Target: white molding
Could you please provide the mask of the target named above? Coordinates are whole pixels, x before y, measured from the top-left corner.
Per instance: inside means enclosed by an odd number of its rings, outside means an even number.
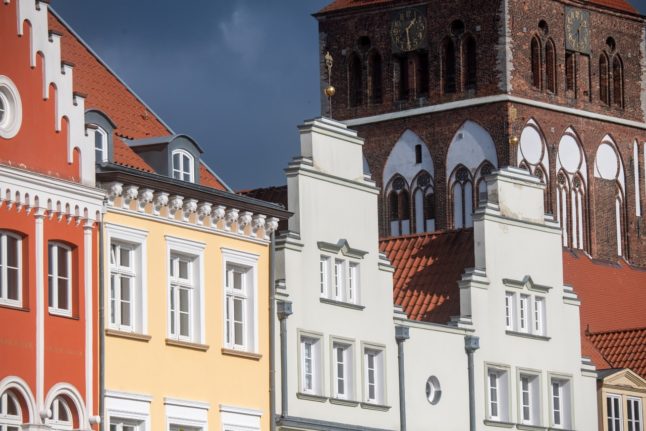
[[[91,414],[87,410],[79,391],[71,384],[66,382],[59,382],[50,388],[43,404],[43,409],[49,412],[50,407],[55,398],[60,395],[64,395],[72,401],[77,411],[79,419],[79,427],[89,429],[91,428],[89,421]]]
[[[228,405],[220,404],[219,409],[220,413],[225,412],[251,416],[261,417],[263,413],[262,410],[233,406]]]
[[[196,257],[200,257],[203,253],[206,247],[206,243],[200,241],[190,240],[178,237],[166,235],[164,237],[168,245],[175,251],[182,253],[188,254]]]
[[[40,416],[38,413],[37,403],[32,393],[28,383],[20,377],[16,376],[8,376],[0,380],[0,394],[3,394],[6,390],[11,389],[15,390],[24,400],[27,406],[29,417],[27,422],[36,423],[40,420]]]
[[[10,139],[17,135],[20,129],[22,122],[22,103],[19,92],[14,82],[8,77],[4,75],[0,75],[0,97],[3,97],[9,105],[5,107],[5,116],[10,116],[0,123],[0,137],[6,139]],[[8,124],[2,124],[6,122]]]
[[[143,422],[143,431],[152,431],[151,428],[150,408],[153,397],[147,395],[105,390],[105,416],[104,421],[106,424],[106,429],[109,429],[110,423],[110,418],[113,417]]]
[[[106,398],[110,398],[126,400],[132,401],[145,402],[150,403],[154,398],[153,396],[144,394],[125,392],[120,391],[106,390],[105,395]]]
[[[220,404],[219,410],[221,419],[221,430],[250,431],[260,431],[261,427],[261,422],[260,422],[263,412],[259,410],[241,407]]]
[[[85,397],[85,402],[87,410],[88,418],[93,416],[94,411],[93,402],[93,396],[94,392],[93,387],[94,378],[93,359],[94,348],[93,341],[94,326],[93,309],[93,282],[94,278],[93,263],[93,224],[91,221],[84,224],[84,274],[85,296],[84,300],[85,310]]]
[[[44,375],[45,353],[44,344],[45,330],[44,326],[45,310],[44,289],[45,291],[44,278],[44,211],[38,209],[35,219],[35,251],[36,293],[36,391],[37,415],[39,423],[41,422],[40,414],[44,409]]]
[[[204,431],[208,429],[208,411],[210,407],[209,403],[197,401],[176,399],[165,397],[164,402],[166,421],[166,429],[170,429],[170,425],[182,425],[199,427]]]
[[[516,96],[503,94],[499,95],[481,97],[450,102],[402,111],[359,118],[344,121],[343,123],[350,127],[358,126],[380,122],[412,117],[415,116],[483,105],[495,103],[506,102],[516,103],[568,114],[586,118],[598,120],[635,128],[646,130],[646,123],[632,120],[628,120],[620,118],[579,109],[565,107],[545,102],[542,102]]]
[[[197,401],[181,399],[174,398],[168,397],[163,398],[165,405],[171,405],[190,408],[199,409],[209,410],[211,408],[210,403],[201,401]]]

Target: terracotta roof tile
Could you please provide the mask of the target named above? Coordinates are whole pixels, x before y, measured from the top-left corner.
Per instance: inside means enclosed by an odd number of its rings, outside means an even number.
[[[221,180],[206,166],[204,162],[201,162],[199,167],[200,183],[201,185],[214,188],[220,190],[228,190]]]
[[[447,231],[382,239],[380,243],[380,250],[386,254],[395,268],[393,295],[395,304],[400,305],[410,319],[439,323],[448,323],[451,317],[460,315],[458,283],[465,269],[474,266],[473,229],[454,231]]]
[[[250,197],[270,202],[276,203],[281,205],[285,208],[287,208],[287,186],[285,185],[283,186],[275,186],[248,190],[244,190],[238,191],[239,194]]]
[[[137,154],[125,143],[117,136],[113,136],[113,153],[115,161],[119,164],[128,167],[147,172],[154,172],[152,168]]]
[[[643,378],[646,378],[646,327],[638,328],[585,334],[611,368],[628,368],[638,374]]]
[[[398,0],[335,0],[326,6],[318,12],[319,14],[353,8],[388,3],[396,3]],[[627,0],[589,0],[589,2],[597,5],[634,14],[639,13]]]

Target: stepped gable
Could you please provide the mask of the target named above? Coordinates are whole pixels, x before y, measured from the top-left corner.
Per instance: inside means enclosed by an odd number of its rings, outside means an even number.
[[[113,139],[114,145],[114,163],[146,172],[154,173],[153,169],[142,158],[129,148],[124,139],[141,139],[175,134],[156,114],[152,112],[140,98],[130,90],[124,82],[110,70],[72,30],[54,13],[49,11],[49,26],[50,30],[61,34],[61,52],[62,59],[74,64],[74,91],[86,95],[85,104],[86,109],[96,109],[106,114],[117,126]],[[227,186],[200,160],[200,181],[202,185],[221,190],[228,190]]]
[[[611,368],[628,368],[641,376],[642,378],[646,378],[646,327],[638,328],[594,333],[589,331],[586,336],[598,351]]]
[[[397,0],[335,0],[320,10],[317,14],[322,14],[341,10],[388,3],[396,4]],[[634,14],[638,14],[638,12],[628,1],[622,0],[589,0],[588,3],[594,4],[599,6]]]
[[[474,267],[474,242],[472,228],[454,231],[443,231],[431,233],[388,238],[380,240],[380,250],[385,253],[395,268],[393,284],[393,296],[395,304],[400,305],[410,319],[438,323],[448,323],[451,317],[460,315],[460,304],[458,283],[465,269]]]

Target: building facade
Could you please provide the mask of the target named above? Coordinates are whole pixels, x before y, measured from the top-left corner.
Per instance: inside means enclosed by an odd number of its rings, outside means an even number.
[[[97,330],[98,309],[96,300],[98,294],[97,269],[98,224],[101,219],[103,193],[94,188],[94,166],[93,130],[86,128],[84,118],[84,97],[72,92],[73,66],[61,62],[60,35],[49,33],[47,4],[21,0],[2,3],[0,7],[0,37],[4,46],[0,62],[0,183],[2,191],[0,215],[0,344],[0,430],[37,429],[97,429],[100,420],[98,374],[99,364]]]
[[[337,91],[331,102],[333,117],[356,129],[365,140],[366,159],[383,196],[380,202],[380,233],[385,236],[473,226],[472,215],[485,189],[483,178],[494,169],[508,165],[526,168],[546,184],[545,209],[556,216],[563,230],[563,245],[605,259],[622,256],[637,264],[645,263],[642,210],[645,195],[644,150],[644,20],[628,2],[599,0],[587,2],[546,0],[528,3],[512,0],[484,1],[474,8],[467,2],[437,2],[379,1],[357,3],[337,0],[315,15],[319,22],[321,85],[333,84]],[[330,77],[324,57],[328,51],[334,61]]]

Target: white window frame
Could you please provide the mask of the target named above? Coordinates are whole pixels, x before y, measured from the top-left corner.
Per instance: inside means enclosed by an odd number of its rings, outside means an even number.
[[[510,290],[506,290],[504,300],[504,321],[506,331],[524,334],[534,335],[543,337],[546,336],[546,297],[523,291],[514,292]]]
[[[195,290],[197,289],[194,268],[195,257],[182,254],[172,251],[170,255],[169,264],[169,321],[170,327],[169,334],[169,338],[190,342],[194,336],[194,323],[195,315],[194,304]],[[181,326],[182,314],[187,314],[187,334],[182,334]],[[182,312],[182,292],[187,292],[186,303],[187,310]],[[180,277],[180,265],[186,264],[186,278]]]
[[[485,385],[486,391],[485,396],[486,418],[491,421],[496,422],[508,422],[510,417],[510,369],[507,365],[489,364],[485,364]],[[495,389],[495,401],[493,398],[494,391],[491,389]],[[497,410],[493,411],[494,402]],[[491,378],[495,378],[493,386]]]
[[[6,391],[0,395],[0,431],[7,431],[12,429],[21,430],[23,422],[22,419],[22,410],[19,402],[16,396],[9,391]],[[8,404],[10,398],[15,405],[17,410],[17,415],[8,414]]]
[[[0,288],[0,304],[19,307],[22,307],[22,278],[24,269],[22,259],[22,238],[20,235],[6,231],[0,231],[0,240],[1,254],[2,258],[0,262]],[[8,254],[7,243],[7,237],[11,237],[17,241],[17,261],[18,285],[17,287],[18,299],[10,299],[8,291],[8,271],[7,258]]]
[[[326,297],[329,295],[330,283],[330,276],[329,278],[330,270],[330,266],[331,258],[328,256],[322,255],[320,256],[319,265],[320,289],[320,293],[321,297]]]
[[[572,387],[573,381],[571,376],[549,374],[549,383],[548,394],[550,417],[550,427],[557,429],[573,429],[573,410]],[[555,404],[556,406],[554,390],[556,384],[558,387],[558,393],[560,412],[560,422],[556,422],[555,411],[556,413]]]
[[[382,405],[386,405],[386,380],[385,357],[385,346],[369,344],[362,345],[363,387],[364,394],[363,397],[364,402],[369,404]],[[374,396],[371,397],[370,390],[372,385],[374,389]],[[373,356],[373,364],[370,368],[370,356]],[[371,369],[372,367],[372,383],[371,380]]]
[[[258,353],[258,265],[259,255],[242,251],[225,248],[221,248],[223,266],[222,270],[223,276],[222,284],[223,306],[223,342],[225,348],[253,353]],[[242,345],[235,343],[234,325],[227,326],[228,315],[227,310],[232,310],[232,299],[240,293],[235,292],[233,288],[229,288],[229,269],[241,269],[245,271],[243,279],[245,305],[243,309],[243,335],[244,341]]]
[[[177,149],[172,151],[171,156],[171,164],[172,178],[193,183],[195,180],[194,170],[195,162],[194,157],[190,153],[185,150],[181,149]],[[179,155],[180,166],[179,167],[175,165],[175,155]],[[187,181],[184,177],[188,175],[189,179]]]
[[[299,392],[312,395],[322,395],[323,389],[323,361],[322,350],[323,334],[306,331],[299,331],[299,343],[298,347],[299,357]],[[308,388],[306,384],[307,380],[307,361],[310,360],[311,388]],[[306,346],[307,342],[311,345],[309,357],[306,353]]]
[[[52,401],[51,408],[52,413],[51,418],[47,419],[46,423],[53,426],[54,429],[61,430],[73,430],[73,417],[71,408],[68,403],[69,402],[59,396]],[[68,419],[67,421],[60,419],[60,409],[63,408],[66,412]]]
[[[532,333],[536,335],[544,335],[545,331],[545,298],[536,296],[533,296],[532,301]]]
[[[332,381],[331,388],[332,397],[338,399],[353,401],[355,397],[354,376],[355,375],[354,368],[354,341],[334,337],[331,341],[331,377]],[[339,392],[339,380],[343,381],[343,392]],[[340,362],[338,356],[339,348],[342,353]],[[342,375],[339,375],[339,365],[341,365]]]
[[[136,245],[116,241],[110,243],[110,254],[109,260],[110,264],[109,305],[109,310],[108,325],[115,329],[126,332],[134,332],[135,324],[138,292],[137,291],[137,272]],[[121,308],[123,304],[122,293],[124,279],[129,279],[129,320],[130,324],[125,324],[122,319],[123,314]],[[129,266],[122,266],[120,260],[122,251],[126,251],[129,255]],[[113,250],[116,252],[113,256]]]
[[[526,333],[530,333],[530,327],[531,299],[530,295],[524,294],[520,294],[518,300],[518,324],[517,328],[519,332]]]
[[[0,137],[7,139],[10,139],[17,135],[21,127],[22,119],[22,104],[20,94],[17,87],[11,79],[4,75],[0,75],[0,96],[3,100],[5,105],[4,115],[0,123]]]
[[[167,284],[167,337],[174,340],[185,341],[204,345],[205,336],[204,293],[204,251],[207,245],[201,242],[188,240],[182,238],[165,235],[167,246],[166,264]],[[189,336],[182,336],[172,332],[171,318],[175,317],[171,314],[171,298],[172,286],[184,281],[172,278],[170,265],[173,258],[185,259],[191,261],[190,280],[181,286],[192,288],[189,297]],[[179,330],[179,312],[175,324],[175,329]],[[174,303],[179,306],[178,302]]]
[[[512,292],[507,291],[505,294],[505,326],[507,330],[511,331],[515,331],[516,307],[516,294]]]
[[[50,314],[59,315],[68,317],[72,316],[72,307],[73,301],[72,297],[74,277],[72,271],[73,267],[72,262],[73,256],[71,247],[58,241],[49,241],[47,245],[48,255],[48,283],[49,301],[53,304],[48,306]],[[67,269],[68,273],[67,280],[67,303],[63,308],[58,302],[59,281],[58,266],[58,253],[59,249],[64,249],[67,256]],[[53,284],[51,289],[49,289],[50,277]],[[53,272],[50,272],[50,265]]]
[[[319,278],[321,289],[321,297],[339,302],[343,302],[353,304],[359,304],[361,288],[361,267],[360,262],[340,257],[321,255],[319,263]]]
[[[222,427],[221,430],[226,431],[261,431],[261,416],[263,415],[263,411],[241,407],[220,404],[219,409]]]
[[[605,407],[607,410],[607,419],[608,427],[607,431],[623,431],[623,401],[621,396],[616,394],[606,394]],[[610,405],[612,409],[607,408],[609,407],[608,401],[610,400],[614,401]],[[614,404],[616,400],[616,405],[619,411],[615,411]],[[614,422],[618,422],[619,426],[615,427]]]
[[[94,145],[95,151],[95,157],[96,159],[96,154],[99,150],[101,155],[100,160],[95,160],[96,163],[103,163],[108,161],[108,136],[106,131],[101,127],[96,124]],[[96,143],[98,138],[99,136],[101,144],[101,148],[97,147]]]
[[[209,429],[208,424],[208,412],[210,408],[210,404],[206,402],[200,401],[188,400],[165,397],[164,402],[166,418],[166,430],[171,431],[178,429],[186,428],[191,431],[206,431]]]
[[[141,427],[143,425],[142,421],[135,420],[118,417],[112,416],[114,417],[110,417],[110,421],[108,429],[110,431],[112,431],[112,426],[115,426],[115,431],[128,431],[128,429],[124,429],[124,427],[128,427],[134,431],[143,431]]]
[[[542,398],[541,391],[541,376],[539,372],[535,370],[518,370],[517,383],[518,381],[518,413],[519,423],[526,425],[541,425],[541,413],[542,409],[541,402]],[[525,403],[524,394],[528,394],[527,405]],[[524,381],[527,381],[527,388],[524,387]]]
[[[109,257],[111,253],[111,245],[114,244],[122,245],[133,248],[134,266],[135,275],[133,289],[133,300],[134,306],[131,306],[132,319],[130,328],[122,325],[112,324],[110,318],[112,311],[111,295],[110,289],[106,289],[104,294],[105,300],[108,305],[108,317],[106,320],[106,326],[112,330],[127,331],[145,335],[148,331],[147,317],[148,313],[147,294],[147,275],[148,271],[147,262],[147,242],[148,232],[144,230],[136,229],[110,223],[106,223],[106,234],[105,255]],[[112,271],[106,271],[105,278],[105,285],[110,287]]]
[[[644,431],[644,420],[642,406],[642,399],[635,397],[626,397],[626,422],[629,430],[636,431]],[[639,417],[635,418],[635,412],[638,412],[638,416]]]
[[[139,429],[136,431],[151,431],[151,426],[150,409],[152,397],[147,395],[106,390],[105,397],[105,415],[107,419],[106,430],[109,430],[112,420],[125,420],[138,423]]]

